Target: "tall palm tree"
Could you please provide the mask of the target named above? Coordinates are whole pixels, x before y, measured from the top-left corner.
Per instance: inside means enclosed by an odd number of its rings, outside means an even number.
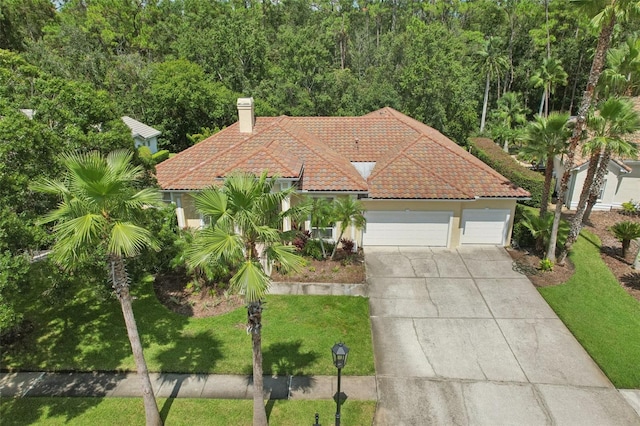
[[[114,292],[120,302],[137,370],[142,382],[142,389],[147,425],[161,425],[162,421],[153,392],[133,311],[129,277],[126,269],[125,258],[135,256],[146,247],[157,249],[158,243],[151,233],[140,225],[142,216],[147,206],[161,205],[161,198],[158,191],[151,188],[136,190],[133,185],[145,176],[143,168],[131,165],[132,153],[125,150],[110,152],[106,157],[98,152],[62,155],[62,159],[66,170],[62,180],[43,180],[32,185],[33,190],[54,195],[61,199],[58,207],[42,218],[42,223],[54,223],[55,242],[52,248],[52,258],[65,269],[73,269],[79,261],[90,259],[97,253],[106,253],[109,269],[108,274]]]
[[[640,6],[636,0],[574,0],[574,2],[583,8],[589,15],[593,16],[592,23],[599,31],[597,44],[587,84],[583,94],[572,136],[570,140],[567,155],[565,159],[565,166],[558,194],[559,201],[556,205],[552,233],[546,257],[552,261],[556,260],[555,249],[558,229],[561,217],[563,202],[566,196],[570,175],[574,165],[574,157],[585,127],[587,113],[591,107],[595,90],[602,71],[614,28],[617,22],[622,22],[633,19],[640,13]]]
[[[503,141],[503,150],[508,153],[509,143],[516,139],[516,135],[518,131],[518,127],[526,122],[526,110],[523,106],[519,94],[514,92],[506,92],[498,101],[498,106],[492,115],[493,121],[497,124],[496,128],[501,134]]]
[[[571,222],[570,232],[559,257],[559,262],[563,262],[572,245],[576,241],[582,227],[583,219],[587,206],[588,199],[592,193],[594,204],[603,185],[610,158],[613,153],[620,155],[630,155],[636,152],[635,147],[625,140],[627,136],[640,129],[640,115],[634,110],[633,105],[629,100],[614,97],[608,99],[602,103],[598,110],[598,114],[594,114],[589,120],[590,129],[594,132],[593,144],[598,147],[602,152],[599,164],[591,182],[585,182],[581,194],[580,200],[575,214]],[[597,167],[593,163],[589,166]],[[596,157],[594,163],[598,162]]]
[[[555,93],[555,89],[559,84],[566,85],[568,76],[563,68],[560,60],[549,58],[544,58],[541,68],[534,73],[530,80],[531,84],[535,87],[543,87],[543,92],[540,105],[539,115],[542,115],[544,110],[545,118],[549,113],[550,94],[551,95]]]
[[[545,162],[545,177],[540,209],[540,218],[544,217],[547,211],[554,166],[554,157],[566,153],[567,142],[571,132],[568,123],[569,117],[568,113],[562,113],[554,112],[545,118],[540,115],[536,115],[533,122],[528,125],[525,140],[525,144],[521,151],[521,155],[527,158]]]
[[[496,78],[500,80],[501,76],[509,67],[508,58],[499,52],[500,37],[491,36],[486,38],[481,49],[476,52],[481,61],[481,68],[486,75],[486,79],[483,105],[480,128],[480,132],[484,131],[486,120],[489,96],[490,83],[492,78]]]
[[[361,202],[351,197],[343,197],[336,200],[334,203],[333,217],[335,221],[340,223],[340,232],[332,253],[330,258],[333,259],[337,250],[337,247],[343,236],[346,229],[350,226],[360,229],[364,228],[366,221],[364,214],[364,208]]]
[[[215,262],[224,261],[238,268],[230,281],[231,288],[243,295],[247,303],[248,319],[247,331],[251,334],[253,353],[253,425],[267,425],[267,420],[263,396],[263,375],[261,341],[263,299],[270,287],[270,277],[264,270],[276,261],[283,271],[300,269],[304,260],[294,253],[295,247],[284,244],[283,235],[279,230],[283,218],[297,212],[293,209],[282,212],[280,208],[282,201],[293,193],[293,188],[273,192],[275,179],[268,179],[265,172],[259,178],[252,174],[236,172],[227,178],[221,187],[212,187],[204,190],[195,197],[195,205],[199,212],[211,219],[210,225],[197,233],[191,246],[187,251],[187,261],[190,266],[196,267]]]

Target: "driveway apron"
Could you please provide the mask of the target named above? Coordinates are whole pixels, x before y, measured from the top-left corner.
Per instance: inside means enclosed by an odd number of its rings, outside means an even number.
[[[498,247],[461,248],[456,250],[407,247],[366,247],[365,252],[378,392],[378,403],[374,425],[640,425],[640,418],[558,318],[526,277],[512,270],[512,261],[505,249]]]

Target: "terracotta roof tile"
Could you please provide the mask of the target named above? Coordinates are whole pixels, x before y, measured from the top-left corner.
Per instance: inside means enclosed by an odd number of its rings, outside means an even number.
[[[299,179],[299,188],[308,191],[348,191],[367,192],[370,198],[446,199],[472,199],[476,197],[528,197],[528,193],[512,184],[492,169],[437,131],[390,108],[384,108],[361,117],[257,117],[253,134],[240,134],[237,123],[156,166],[157,176],[162,189],[200,189],[212,184],[214,180],[225,176],[237,169],[259,173],[266,169],[272,175]],[[376,162],[367,182],[350,162]]]

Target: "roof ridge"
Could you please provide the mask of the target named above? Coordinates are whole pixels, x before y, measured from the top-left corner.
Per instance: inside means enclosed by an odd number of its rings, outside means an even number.
[[[327,161],[327,154],[336,158],[339,160],[345,159],[327,145],[323,144],[326,149],[322,150],[316,147],[321,143],[316,140],[316,138],[292,120],[283,120],[284,122],[289,124],[289,126],[294,126],[300,132],[302,137],[296,135],[288,128],[280,124],[281,129],[295,139],[303,143],[317,155]],[[352,175],[341,171],[340,173],[351,181],[356,184],[363,184],[367,185],[366,181],[349,162],[349,165],[358,176],[360,180],[354,180]],[[334,169],[340,170],[333,161],[326,162]]]
[[[371,179],[375,177],[380,173],[386,169],[389,165],[393,163],[393,161],[399,157],[412,145],[420,139],[418,136],[417,138],[413,140],[408,142],[398,151],[396,151],[394,155],[385,156],[381,157],[377,162],[376,160],[376,165],[369,176],[367,180]],[[378,164],[381,164],[382,166],[379,170],[378,168]],[[391,152],[391,149],[387,150]]]
[[[418,162],[412,157],[408,155],[403,154],[408,160],[415,164],[419,167],[424,170],[429,174],[436,177],[436,179],[443,183],[452,187],[464,194],[470,199],[475,198],[475,195],[469,193],[461,188],[453,182],[449,182],[445,180],[436,174],[432,172],[430,168],[425,167]]]

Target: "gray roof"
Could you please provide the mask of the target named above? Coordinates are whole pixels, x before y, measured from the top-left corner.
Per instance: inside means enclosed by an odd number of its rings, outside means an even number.
[[[132,118],[127,116],[123,116],[122,119],[127,126],[131,129],[132,135],[133,137],[138,136],[147,139],[158,136],[162,133],[161,132],[151,127]]]

